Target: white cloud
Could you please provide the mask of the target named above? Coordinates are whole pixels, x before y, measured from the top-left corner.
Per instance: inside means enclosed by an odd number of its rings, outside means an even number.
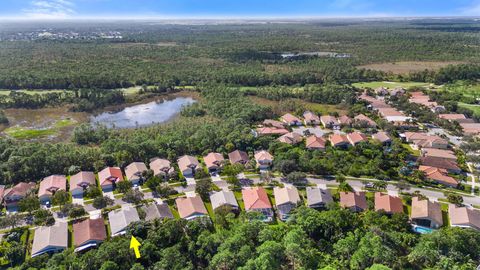
[[[23,10],[24,14],[30,18],[35,19],[60,19],[67,18],[75,14],[74,5],[73,1],[67,0],[34,0],[30,2],[30,7]]]
[[[479,16],[480,16],[480,0],[475,0],[470,6],[462,8],[460,11],[461,11],[462,15]]]

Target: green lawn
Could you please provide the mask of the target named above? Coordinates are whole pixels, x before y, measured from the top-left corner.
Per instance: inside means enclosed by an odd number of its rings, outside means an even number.
[[[461,107],[469,109],[473,111],[475,115],[480,116],[480,105],[469,104],[460,102],[457,104]]]
[[[400,87],[406,88],[415,87],[424,87],[435,86],[428,83],[418,82],[390,82],[380,81],[376,81],[374,82],[367,82],[357,83],[351,84],[354,86],[358,88],[371,88],[373,89],[381,87],[393,88]]]
[[[66,119],[58,120],[52,124],[48,127],[39,129],[33,128],[29,128],[18,126],[10,127],[2,131],[7,135],[16,139],[32,139],[49,136],[54,135],[58,132],[59,129],[73,125],[77,122],[72,119],[68,118]]]
[[[444,87],[444,89],[450,92],[460,93],[464,95],[464,96],[473,97],[479,97],[480,95],[480,84],[469,84],[465,82],[461,81],[460,81],[453,84],[449,84]]]
[[[403,143],[405,144],[402,144],[403,147],[409,151],[412,155],[416,156],[420,156],[421,152],[420,154],[420,150],[416,150],[412,148],[409,144]]]

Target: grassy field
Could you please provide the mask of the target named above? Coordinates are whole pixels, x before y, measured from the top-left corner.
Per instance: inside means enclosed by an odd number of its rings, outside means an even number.
[[[298,99],[284,99],[285,102],[291,101],[298,102],[299,105],[303,106],[307,110],[323,115],[327,115],[333,112],[337,112],[340,115],[346,114],[348,112],[344,109],[343,109],[336,105],[321,104],[317,103],[309,102]],[[281,114],[289,112],[290,111],[282,111],[280,107],[280,102],[278,101],[271,100],[254,96],[250,96],[250,99],[255,103],[263,105],[272,107],[275,112]]]
[[[467,104],[465,103],[460,102],[457,104],[461,107],[469,109],[473,111],[475,115],[480,116],[480,105]]]
[[[469,84],[461,81],[454,84],[449,84],[444,87],[444,89],[450,92],[460,93],[468,97],[480,97],[480,84]]]
[[[371,88],[373,89],[381,87],[391,88],[402,87],[407,89],[411,87],[427,87],[425,88],[434,87],[439,87],[437,86],[429,83],[417,82],[396,82],[380,81],[377,81],[373,82],[367,82],[357,83],[351,84],[354,86],[358,88]]]
[[[9,136],[16,139],[34,139],[42,137],[51,136],[56,135],[59,130],[60,129],[74,125],[76,121],[72,119],[63,119],[55,122],[51,125],[45,128],[38,129],[25,127],[17,126],[6,128],[3,132]]]

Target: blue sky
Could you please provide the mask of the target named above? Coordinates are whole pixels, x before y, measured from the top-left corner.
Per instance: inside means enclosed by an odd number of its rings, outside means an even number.
[[[175,18],[182,17],[187,18],[274,17],[364,17],[405,16],[480,16],[480,0],[0,0],[0,17],[7,18],[54,18],[99,17],[120,17]]]

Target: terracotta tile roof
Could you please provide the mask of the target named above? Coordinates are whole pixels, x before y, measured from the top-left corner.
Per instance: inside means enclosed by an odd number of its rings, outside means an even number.
[[[419,200],[418,197],[413,197],[412,199],[411,218],[414,219],[426,219],[433,220],[436,224],[443,225],[443,219],[440,204],[426,200]]]
[[[144,162],[133,162],[130,164],[125,168],[125,172],[127,179],[134,179],[142,176],[142,172],[146,171],[148,170]]]
[[[261,209],[272,208],[267,194],[264,188],[260,187],[250,187],[242,189],[242,195],[245,207],[245,210],[249,211],[250,210]]]
[[[368,126],[372,127],[376,127],[377,126],[375,122],[370,118],[368,117],[363,114],[360,114],[354,117],[354,119],[355,122],[364,122],[368,124]]]
[[[101,217],[96,219],[86,219],[82,221],[73,224],[74,242],[75,248],[83,245],[90,241],[104,241],[107,236],[105,226],[105,220]]]
[[[240,163],[242,163],[243,164],[248,162],[249,160],[248,154],[246,152],[238,150],[236,150],[228,154],[229,158],[231,164]]]
[[[383,143],[390,142],[391,140],[390,136],[385,132],[384,131],[380,131],[372,135],[372,138],[377,140]]]
[[[346,135],[336,134],[332,134],[329,139],[331,143],[333,146],[337,146],[347,144],[349,144],[349,141]]]
[[[274,127],[276,128],[283,129],[285,127],[285,123],[284,123],[280,121],[269,119],[267,119],[263,121],[263,125],[266,126]]]
[[[457,158],[453,151],[449,150],[432,148],[422,148],[421,151],[422,152],[423,156],[427,156],[443,158],[453,160],[457,160]]]
[[[403,205],[402,200],[398,197],[391,196],[387,194],[384,194],[380,192],[376,192],[375,195],[375,209],[376,211],[383,210],[388,213],[390,214],[397,213],[403,213]]]
[[[290,132],[278,138],[277,140],[283,143],[285,143],[293,145],[301,142],[303,139],[302,135],[299,134],[295,132]]]
[[[293,186],[286,186],[282,188],[278,187],[274,187],[273,191],[274,193],[275,201],[275,205],[278,206],[289,203],[296,204],[300,202],[300,197],[297,188]]]
[[[315,114],[309,111],[305,111],[303,115],[305,122],[310,123],[316,123],[320,122],[320,118]]]
[[[83,188],[85,186],[92,185],[96,185],[95,176],[94,172],[88,171],[82,171],[70,177],[70,183],[69,181],[70,189],[71,190],[79,187]]]
[[[346,115],[343,115],[338,118],[338,122],[343,125],[350,125],[352,122],[353,121],[352,118],[351,118]]]
[[[189,168],[198,168],[200,165],[198,161],[195,157],[187,155],[183,155],[185,156],[180,157],[177,162],[180,170],[183,171],[187,170]]]
[[[4,194],[4,199],[5,197],[14,196],[26,196],[26,195],[31,189],[35,188],[36,184],[33,182],[25,183],[27,182],[20,182],[11,188],[5,189]]]
[[[460,123],[460,125],[462,128],[464,133],[467,134],[480,134],[480,123]]]
[[[439,118],[449,120],[456,120],[467,119],[465,115],[463,114],[439,114]]]
[[[197,195],[193,197],[186,197],[178,198],[175,200],[180,218],[187,218],[195,214],[208,215],[208,213],[200,196]]]
[[[43,179],[40,183],[38,194],[39,197],[47,195],[50,196],[55,192],[58,190],[62,190],[66,191],[66,183],[67,181],[65,176],[63,175],[52,175]]]
[[[451,171],[461,171],[456,162],[448,159],[436,157],[420,157],[418,160],[420,164],[427,166],[440,168],[445,169]]]
[[[348,140],[352,145],[356,145],[359,143],[368,141],[368,140],[367,136],[362,133],[356,131],[351,133],[350,133],[346,135]]]
[[[320,118],[321,121],[324,126],[335,125],[339,125],[338,119],[333,116],[327,115],[322,115]]]
[[[480,211],[474,209],[463,207],[457,207],[456,205],[450,204],[449,207],[449,215],[451,227],[452,226],[470,227],[477,230],[480,230]]]
[[[257,151],[254,156],[256,161],[269,160],[273,160],[273,156],[268,152],[264,150],[260,150],[262,151]]]
[[[430,135],[426,133],[418,132],[405,132],[405,136],[407,140],[407,142],[411,142],[419,147],[424,147],[431,148],[435,146],[438,147],[447,148],[449,144],[448,141],[438,136],[434,135]]]
[[[306,148],[311,149],[325,149],[326,140],[321,137],[318,137],[314,135],[310,135],[312,136],[307,137],[306,142]]]
[[[158,175],[162,173],[168,173],[172,168],[170,160],[158,158],[153,158],[155,159],[152,159],[149,165],[151,170],[154,172],[154,175]]]
[[[2,202],[5,190],[5,186],[4,185],[0,185],[0,203]]]
[[[368,207],[366,199],[365,192],[340,192],[340,206],[347,208],[353,207],[357,207],[365,211]]]
[[[394,108],[380,108],[379,107],[378,112],[383,118],[395,116],[400,116],[404,117],[405,116],[404,113],[401,112]]]
[[[281,135],[289,133],[289,132],[287,129],[283,128],[262,127],[256,129],[257,134],[262,135]]]
[[[122,172],[120,168],[118,167],[106,167],[106,168],[99,172],[98,175],[99,181],[101,186],[109,185],[113,182],[119,182],[124,180]]]
[[[425,166],[421,165],[419,168],[420,171],[424,172],[426,178],[445,185],[450,186],[454,186],[454,187],[458,185],[458,181],[455,178],[448,176],[448,173],[446,169],[438,168],[437,167]]]
[[[206,165],[207,168],[219,167],[224,163],[224,159],[223,155],[219,153],[215,153],[211,152],[212,153],[208,153],[207,156],[204,157],[204,161]]]
[[[285,123],[301,122],[301,120],[297,117],[289,113],[286,114],[281,117],[282,121],[287,122]]]

